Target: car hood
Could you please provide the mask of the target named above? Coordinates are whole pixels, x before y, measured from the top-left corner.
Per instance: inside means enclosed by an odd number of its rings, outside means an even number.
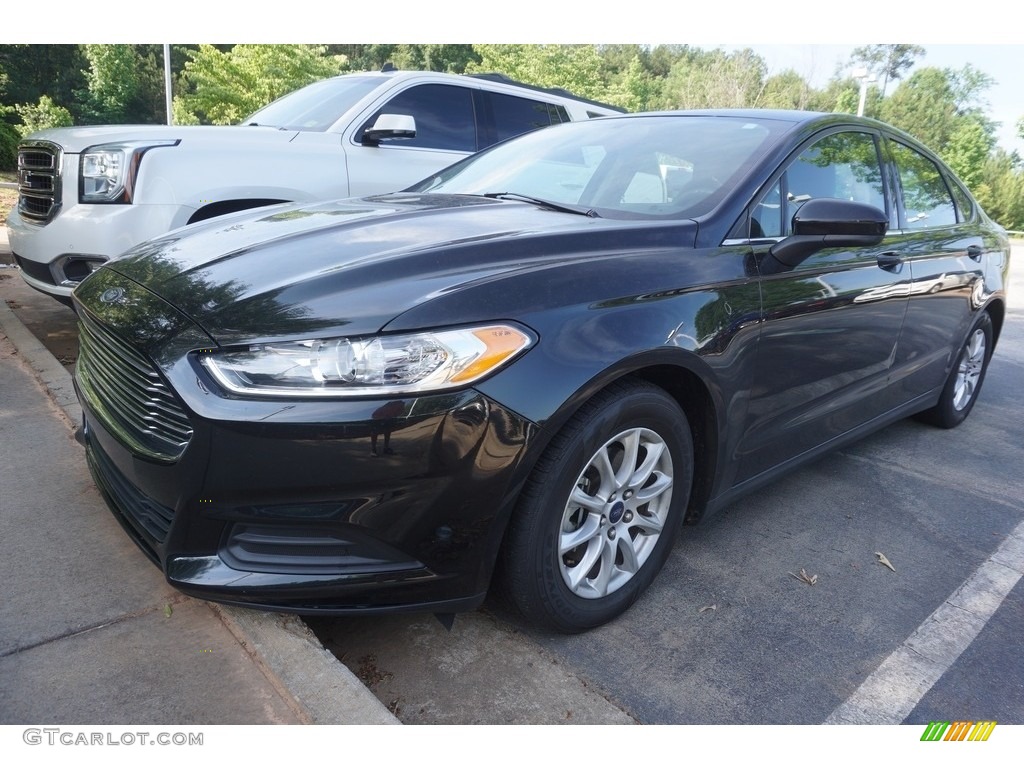
[[[646,223],[614,221],[549,210],[525,203],[466,196],[398,194],[325,203],[312,206],[283,205],[265,209],[261,214],[241,213],[186,227],[137,247],[105,266],[146,287],[190,317],[221,345],[273,339],[374,334],[403,312],[420,304],[509,275],[654,247],[693,247],[697,224],[683,221],[668,227]]]
[[[27,137],[31,140],[44,140],[57,144],[67,153],[75,154],[95,145],[133,141],[161,141],[170,140],[184,142],[215,142],[219,145],[240,141],[274,144],[289,143],[298,132],[262,126],[171,126],[149,125],[104,125],[48,129],[34,133]]]

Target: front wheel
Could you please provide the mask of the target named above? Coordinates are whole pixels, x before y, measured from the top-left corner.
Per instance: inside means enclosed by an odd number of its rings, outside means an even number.
[[[503,549],[502,567],[505,591],[526,618],[536,624],[567,633],[578,632],[603,624],[625,611],[649,585],[666,560],[685,513],[693,472],[692,436],[685,416],[674,400],[662,390],[640,381],[613,385],[586,404],[555,437],[535,469],[523,493]]]
[[[949,428],[955,427],[965,420],[975,403],[981,388],[993,348],[993,328],[990,316],[983,312],[974,325],[961,349],[956,363],[951,371],[937,405],[921,414],[923,420],[940,427]]]

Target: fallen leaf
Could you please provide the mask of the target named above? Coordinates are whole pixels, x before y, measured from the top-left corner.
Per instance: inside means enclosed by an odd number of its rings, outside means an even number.
[[[170,618],[173,612],[171,604],[167,603],[169,604],[165,604],[164,610],[164,614],[166,618]]]
[[[887,559],[885,555],[880,552],[876,552],[875,555],[879,558],[878,562],[888,568],[895,573],[897,571],[888,559]]]
[[[717,604],[713,604],[711,605],[705,606],[699,609],[699,614],[709,610],[713,611],[717,611]]]
[[[818,575],[808,575],[805,569],[801,568],[799,574],[797,574],[790,572],[789,575],[811,586],[815,585],[818,578]]]

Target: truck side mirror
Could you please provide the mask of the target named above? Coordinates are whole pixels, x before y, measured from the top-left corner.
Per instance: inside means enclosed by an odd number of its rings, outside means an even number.
[[[363,130],[361,141],[364,145],[376,146],[384,139],[410,139],[416,137],[416,127],[415,118],[410,115],[388,114],[380,114],[373,125]]]

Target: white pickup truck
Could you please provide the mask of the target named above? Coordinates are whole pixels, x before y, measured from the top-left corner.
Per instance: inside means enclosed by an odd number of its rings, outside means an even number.
[[[534,88],[494,75],[470,76],[389,70],[340,76],[312,84],[271,103],[236,126],[102,126],[55,129],[34,133],[20,144],[18,156],[19,204],[7,219],[11,249],[27,284],[68,304],[73,287],[98,266],[136,244],[185,225],[235,211],[277,203],[368,195],[399,190],[466,156],[502,140],[543,126],[620,112],[616,107],[581,99],[563,90]]]

